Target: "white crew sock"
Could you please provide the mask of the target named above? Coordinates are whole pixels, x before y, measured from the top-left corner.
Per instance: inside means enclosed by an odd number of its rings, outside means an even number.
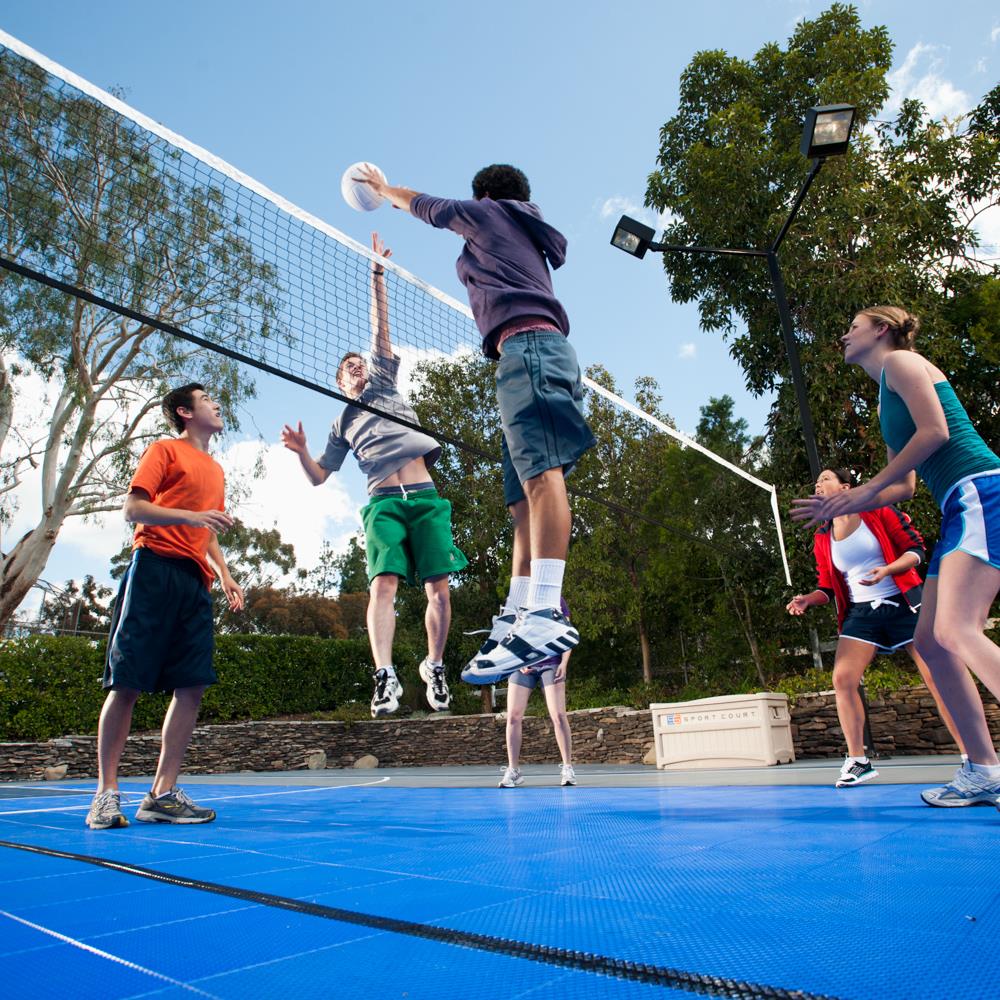
[[[527,606],[529,587],[531,580],[531,576],[512,576],[511,580],[509,594],[504,604],[504,612],[516,612],[519,608]]]
[[[533,611],[542,608],[560,608],[562,582],[566,565],[564,560],[550,559],[532,559],[530,583],[526,606]]]
[[[389,665],[379,666],[374,669],[377,674],[381,670],[386,670],[390,676],[395,677],[395,667],[391,664],[387,664]]]
[[[970,762],[969,766],[975,771],[980,773],[994,781],[1000,781],[1000,765],[982,765]]]
[[[865,764],[869,763],[868,755],[862,756],[852,756],[848,755],[850,760],[861,764]]]

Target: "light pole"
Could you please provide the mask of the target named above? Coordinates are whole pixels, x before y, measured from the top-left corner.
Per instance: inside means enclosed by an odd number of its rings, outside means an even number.
[[[812,160],[812,166],[779,233],[767,249],[717,247],[657,243],[652,228],[626,216],[621,218],[611,239],[612,245],[640,259],[649,251],[726,256],[758,257],[766,259],[779,315],[783,338],[801,419],[805,446],[812,476],[818,478],[821,468],[805,383],[778,255],[779,250],[813,181],[827,158],[845,153],[848,149],[856,110],[852,105],[815,106],[806,113],[800,149],[803,155]]]

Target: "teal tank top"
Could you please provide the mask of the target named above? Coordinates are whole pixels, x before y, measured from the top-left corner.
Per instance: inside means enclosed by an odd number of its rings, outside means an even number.
[[[916,468],[916,472],[926,484],[940,507],[950,489],[959,481],[975,474],[1000,469],[1000,458],[989,447],[976,430],[949,382],[936,382],[934,387],[945,414],[950,437],[948,441]],[[880,380],[880,424],[883,440],[896,454],[903,449],[915,432],[915,425],[902,398],[887,386],[883,369]]]

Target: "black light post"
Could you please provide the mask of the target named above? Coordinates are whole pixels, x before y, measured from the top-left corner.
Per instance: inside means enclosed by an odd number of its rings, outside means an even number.
[[[802,423],[804,441],[811,472],[815,480],[821,470],[815,436],[801,364],[778,255],[779,250],[813,181],[827,157],[845,154],[849,145],[856,109],[849,105],[830,105],[810,108],[805,118],[800,149],[805,157],[812,159],[812,166],[779,233],[768,249],[728,248],[657,243],[653,229],[626,216],[621,218],[611,239],[611,244],[640,259],[649,251],[766,258],[780,320],[785,347]]]

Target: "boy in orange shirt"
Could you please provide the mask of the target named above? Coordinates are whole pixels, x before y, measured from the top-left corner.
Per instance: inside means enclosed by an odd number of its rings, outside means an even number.
[[[216,574],[233,611],[243,608],[244,593],[229,573],[216,536],[234,523],[224,511],[224,472],[208,452],[209,440],[223,428],[219,404],[213,402],[200,384],[188,384],[170,392],[161,403],[165,418],[180,432],[178,438],[155,441],[142,456],[124,504],[125,521],[136,524],[132,559],[121,584],[111,623],[103,684],[109,691],[101,713],[98,732],[99,785],[85,823],[94,830],[128,826],[120,805],[117,768],[129,733],[134,705],[142,691],[174,691],[163,723],[161,753],[154,782],[135,815],[138,821],[192,824],[213,821],[215,810],[197,806],[175,783],[192,734],[205,688],[217,679],[213,666],[214,638],[212,602],[209,589]]]

